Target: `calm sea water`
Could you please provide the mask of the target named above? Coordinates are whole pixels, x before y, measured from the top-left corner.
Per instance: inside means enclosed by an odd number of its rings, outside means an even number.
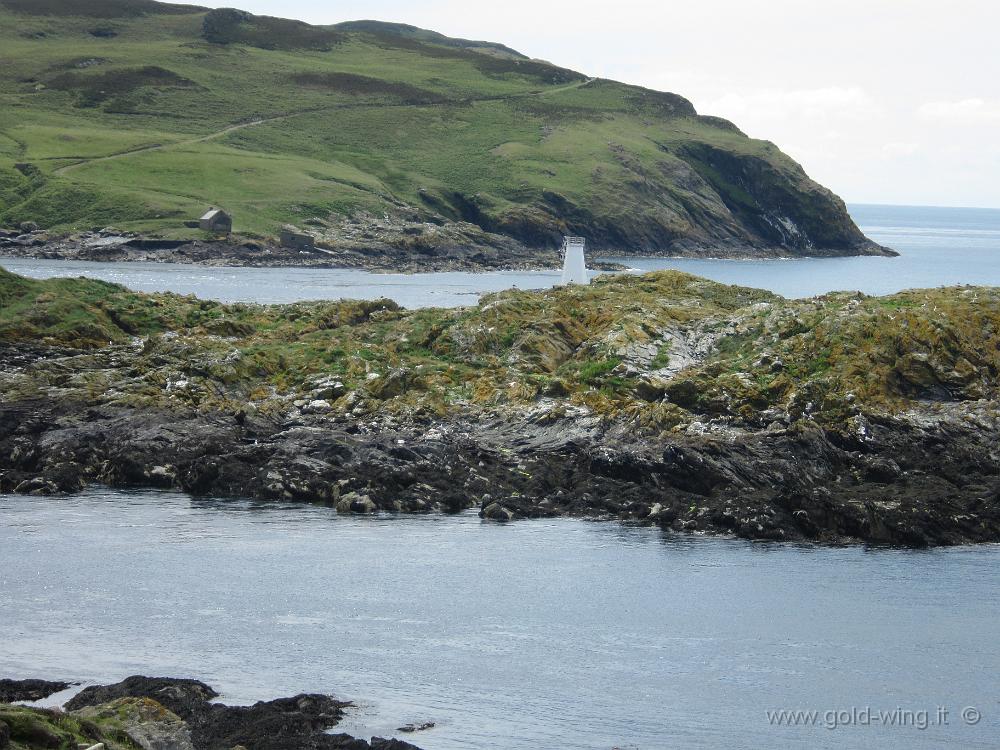
[[[388,733],[407,721],[436,721],[437,727],[415,739],[425,750],[579,748],[992,748],[1000,747],[1000,648],[1000,547],[984,547],[916,552],[851,548],[833,549],[679,536],[661,530],[573,520],[539,520],[504,526],[481,522],[476,515],[346,519],[325,508],[191,499],[174,493],[94,490],[70,499],[0,496],[0,675],[110,681],[135,673],[199,677],[221,689],[227,702],[243,702],[306,691],[331,692],[360,703],[345,728],[357,734]],[[817,727],[772,727],[766,713],[783,709],[819,710]],[[907,726],[835,726],[865,709],[910,717]],[[947,710],[948,725],[935,725],[939,707]]]
[[[911,288],[930,288],[955,284],[1000,285],[1000,209],[948,208],[865,205],[850,205],[849,209],[853,218],[868,237],[902,254],[896,258],[869,257],[750,261],[677,259],[623,259],[619,261],[639,270],[677,269],[723,282],[767,289],[788,297],[805,297],[840,290],[858,290],[870,294],[888,294]]]
[[[87,276],[117,283],[145,292],[169,291],[227,302],[290,303],[304,300],[389,298],[406,307],[456,307],[476,304],[480,294],[517,287],[525,289],[549,288],[561,280],[561,271],[457,273],[386,274],[350,269],[214,267],[152,262],[108,263],[11,258],[0,258],[0,265],[12,272],[35,278]]]
[[[854,218],[869,237],[902,253],[900,258],[848,258],[748,261],[718,260],[612,258],[638,270],[676,268],[727,283],[766,288],[789,297],[804,297],[836,290],[859,290],[872,294],[892,293],[902,289],[957,284],[1000,285],[1000,210],[854,205],[849,207]],[[211,268],[176,264],[140,263],[116,264],[24,259],[0,259],[0,264],[12,271],[37,278],[85,275],[120,283],[142,291],[175,291],[218,300],[279,303],[310,299],[367,298],[388,297],[407,307],[473,305],[480,294],[516,286],[529,289],[550,287],[560,280],[559,272],[493,272],[485,273],[375,274],[358,270],[304,269]]]

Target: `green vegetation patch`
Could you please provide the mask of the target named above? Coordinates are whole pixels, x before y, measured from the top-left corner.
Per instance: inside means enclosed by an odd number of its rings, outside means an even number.
[[[401,102],[411,104],[424,104],[448,101],[445,96],[407,84],[389,81],[357,74],[338,72],[301,72],[289,75],[289,80],[298,86],[316,88],[356,96],[368,95],[373,96],[386,95],[398,98]]]
[[[9,743],[4,746],[10,750],[75,750],[101,743],[109,750],[136,750],[139,746],[123,731],[117,727],[114,720],[92,720],[54,710],[0,704],[0,724],[6,728],[5,734],[9,733]]]
[[[221,8],[207,12],[203,22],[203,37],[209,42],[215,44],[244,44],[268,50],[314,50],[327,51],[344,40],[343,33],[324,27],[318,27],[294,20],[252,15],[246,12],[229,8]]]
[[[152,0],[86,0],[82,2],[78,0],[0,0],[0,4],[15,12],[28,15],[72,16],[96,18],[123,18],[140,16],[148,14],[161,15],[184,15],[198,12],[204,9],[195,6],[163,3]]]
[[[1000,380],[1000,289],[964,288],[907,292],[883,299],[838,293],[811,300],[787,300],[764,291],[720,284],[674,271],[602,277],[592,285],[531,292],[512,290],[486,295],[475,308],[406,310],[387,300],[301,303],[269,306],[221,303],[171,294],[137,294],[115,284],[83,279],[30,280],[0,270],[0,339],[110,352],[109,345],[131,345],[117,398],[164,406],[170,403],[231,408],[247,401],[281,408],[280,398],[308,396],[317,383],[333,377],[340,386],[324,386],[335,410],[441,414],[453,408],[490,408],[501,403],[529,405],[541,397],[564,399],[603,414],[633,419],[648,429],[674,429],[693,419],[723,417],[759,425],[772,410],[825,423],[842,423],[860,410],[904,410],[915,401],[958,401],[997,397]],[[705,353],[666,380],[656,374],[664,362],[667,339],[685,339]],[[170,379],[190,383],[181,396],[166,387]],[[82,377],[81,386],[92,399],[93,380]]]
[[[197,86],[194,82],[181,76],[174,72],[158,66],[145,66],[140,68],[127,68],[111,70],[97,74],[78,72],[67,72],[50,79],[46,84],[51,88],[77,94],[76,107],[95,107],[111,99],[132,95],[142,88],[185,88]]]

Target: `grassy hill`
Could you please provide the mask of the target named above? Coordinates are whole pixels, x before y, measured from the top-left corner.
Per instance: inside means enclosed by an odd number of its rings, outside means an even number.
[[[814,182],[772,143],[748,138],[728,121],[699,115],[684,97],[600,79],[527,58],[500,44],[449,38],[409,26],[364,21],[325,27],[243,13],[131,0],[0,0],[0,223],[15,226],[28,220],[55,232],[103,226],[173,237],[193,236],[182,224],[213,204],[233,212],[238,233],[272,237],[282,224],[309,225],[318,236],[337,240],[348,223],[363,230],[367,218],[442,223],[463,221],[536,247],[554,246],[564,232],[586,235],[594,248],[644,252],[779,252],[791,254],[846,254],[880,252],[852,223],[841,200]]]

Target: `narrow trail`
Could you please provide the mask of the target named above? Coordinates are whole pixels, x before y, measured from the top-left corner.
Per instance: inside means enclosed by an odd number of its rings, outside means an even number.
[[[239,130],[281,120],[300,115],[324,110],[315,108],[311,110],[305,110],[231,125],[221,130],[195,138],[163,144],[156,144],[137,148],[105,156],[86,159],[54,170],[55,175],[62,175],[78,168],[100,162],[120,159],[172,147],[182,147],[204,142],[218,138]]]
[[[203,136],[174,142],[144,146],[104,156],[84,159],[54,170],[54,175],[64,175],[79,168],[97,163],[121,159],[170,148],[184,147],[217,139],[233,132],[309,114],[346,109],[369,107],[377,108],[446,106],[458,104],[512,100],[530,97],[538,97],[584,87],[594,82],[597,78],[588,78],[561,87],[492,97],[485,97],[430,103],[390,104],[381,105],[370,103],[332,105],[327,107],[316,107],[230,125],[222,129]]]

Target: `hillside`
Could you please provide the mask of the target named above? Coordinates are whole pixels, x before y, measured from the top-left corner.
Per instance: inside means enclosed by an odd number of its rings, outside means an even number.
[[[383,246],[431,255],[442,241],[500,246],[511,239],[535,248],[553,248],[565,232],[587,236],[595,250],[658,253],[806,255],[884,253],[860,233],[839,198],[813,181],[772,143],[748,138],[728,121],[699,115],[684,97],[588,76],[533,59],[497,43],[455,39],[405,25],[358,21],[328,28],[227,10],[161,4],[148,0],[0,0],[0,223],[15,227],[29,221],[54,234],[105,226],[174,238],[204,238],[183,224],[214,204],[231,211],[241,236],[273,237],[283,223],[297,225],[332,247],[361,245],[375,253]]]

